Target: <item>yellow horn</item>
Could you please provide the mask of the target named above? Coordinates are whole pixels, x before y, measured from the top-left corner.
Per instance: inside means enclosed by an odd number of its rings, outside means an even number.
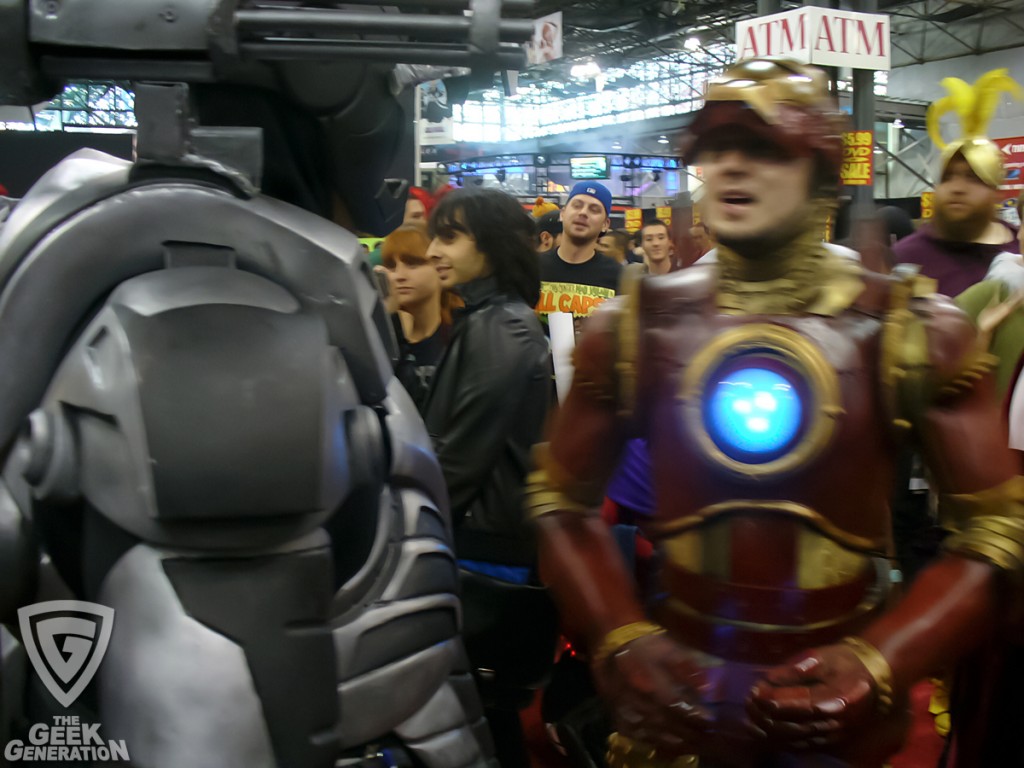
[[[999,102],[999,96],[1003,93],[1009,93],[1017,99],[1024,101],[1024,91],[1019,84],[1010,77],[1007,69],[999,69],[987,72],[977,79],[974,85],[974,91],[976,104],[972,115],[971,125],[964,125],[965,136],[983,136],[994,114]]]
[[[929,107],[926,114],[926,123],[928,134],[935,145],[940,149],[944,148],[946,144],[942,137],[939,127],[939,122],[941,117],[948,112],[954,109],[953,101],[951,96],[946,96],[932,103]]]

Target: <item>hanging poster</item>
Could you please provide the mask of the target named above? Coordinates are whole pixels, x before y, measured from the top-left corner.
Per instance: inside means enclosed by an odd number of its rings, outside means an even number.
[[[533,38],[525,46],[527,54],[527,66],[533,66],[563,58],[563,15],[560,11],[535,20]]]
[[[423,83],[418,86],[419,92],[419,114],[418,125],[420,146],[428,145],[451,144],[455,142],[452,115],[452,110],[445,84],[441,79]]]

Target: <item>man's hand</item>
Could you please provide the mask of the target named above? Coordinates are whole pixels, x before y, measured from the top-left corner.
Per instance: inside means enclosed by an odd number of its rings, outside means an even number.
[[[851,647],[843,643],[808,651],[767,672],[752,690],[747,705],[748,714],[754,726],[766,735],[770,742],[792,749],[816,750],[841,744],[856,734],[859,728],[870,722],[877,712],[878,693],[874,678]]]
[[[705,675],[692,653],[663,634],[644,636],[628,643],[602,663],[593,665],[593,673],[599,692],[610,705],[614,726],[619,733],[643,743],[657,750],[659,757],[669,757],[697,752],[703,735],[712,726],[712,718],[701,702],[706,690]]]

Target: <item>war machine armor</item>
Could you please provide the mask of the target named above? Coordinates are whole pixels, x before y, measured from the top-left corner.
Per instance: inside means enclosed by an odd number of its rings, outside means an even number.
[[[495,67],[518,63],[530,22],[501,19],[503,8],[528,9],[523,2],[436,0],[390,6],[327,3],[190,1],[120,3],[1,0],[0,103],[26,105],[48,98],[69,77],[133,80],[139,125],[133,164],[83,149],[48,172],[16,206],[0,233],[0,619],[17,635],[16,609],[53,596],[92,601],[115,611],[107,653],[90,688],[73,707],[100,721],[105,736],[126,741],[133,765],[146,766],[244,766],[423,765],[432,768],[491,765],[490,740],[458,637],[461,617],[444,482],[416,410],[392,374],[391,340],[373,276],[354,237],[325,218],[261,194],[261,133],[252,127],[201,128],[191,116],[189,89],[219,83],[256,87],[313,116],[328,148],[324,187],[332,207],[342,207],[363,230],[384,232],[400,220],[404,191],[382,177],[396,142],[392,63]],[[50,700],[35,704],[30,716],[67,713]]]

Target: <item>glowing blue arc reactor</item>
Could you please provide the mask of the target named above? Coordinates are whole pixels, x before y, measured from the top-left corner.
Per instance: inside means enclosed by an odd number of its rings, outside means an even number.
[[[802,430],[805,409],[800,393],[790,380],[774,371],[758,367],[746,367],[730,371],[720,378],[712,378],[708,391],[709,399],[706,405],[705,418],[709,435],[720,449],[734,458],[744,458],[754,462],[771,460],[783,454]]]

